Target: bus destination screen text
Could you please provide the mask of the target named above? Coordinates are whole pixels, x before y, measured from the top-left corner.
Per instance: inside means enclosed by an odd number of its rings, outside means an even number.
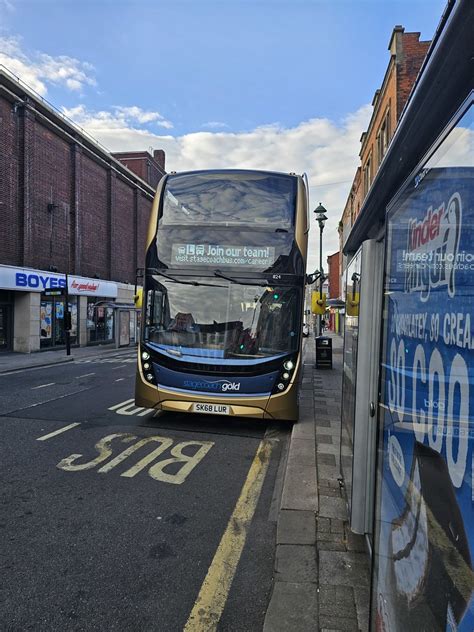
[[[174,264],[196,265],[198,264],[213,265],[240,265],[244,266],[267,267],[273,263],[275,259],[275,247],[236,246],[232,245],[198,244],[188,244],[173,244],[172,247],[171,257]]]

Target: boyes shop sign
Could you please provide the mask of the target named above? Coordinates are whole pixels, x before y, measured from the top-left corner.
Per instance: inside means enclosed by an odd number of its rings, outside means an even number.
[[[32,292],[42,292],[50,290],[63,290],[66,286],[66,276],[62,274],[24,268],[17,268],[9,266],[0,266],[0,288],[5,289]],[[68,294],[73,295],[100,296],[100,297],[117,298],[117,285],[112,282],[69,275],[68,278]]]

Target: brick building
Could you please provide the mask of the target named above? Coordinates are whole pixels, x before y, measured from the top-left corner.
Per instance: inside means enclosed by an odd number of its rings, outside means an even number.
[[[336,306],[340,295],[340,273],[339,266],[340,254],[339,251],[327,257],[328,273],[328,294],[329,302],[328,325],[330,330],[339,333],[339,309],[333,304],[336,300]]]
[[[396,25],[393,30],[388,47],[390,58],[381,87],[376,90],[372,103],[373,111],[367,130],[361,135],[360,164],[356,171],[339,224],[340,253],[359,214],[377,172],[381,166],[401,115],[422,66],[431,41],[420,41],[420,32],[405,33],[404,27]],[[340,261],[341,291],[344,285],[344,273],[346,265],[346,257],[341,254]]]
[[[328,270],[329,284],[329,289],[328,298],[338,298],[340,294],[339,263],[339,258],[340,254],[339,251],[327,257]]]
[[[132,303],[136,267],[143,266],[145,237],[156,184],[164,173],[164,152],[127,154],[125,164],[112,155],[4,69],[0,68],[0,215],[2,230],[0,245],[0,348],[28,352],[64,344],[64,296],[53,296],[52,291],[64,286],[67,273],[73,326],[72,342],[81,345],[115,340],[116,327],[114,303]],[[134,170],[127,168],[133,162]]]
[[[112,155],[140,178],[148,183],[154,190],[165,173],[165,152],[162,150],[154,150],[152,155],[148,152],[115,152]]]

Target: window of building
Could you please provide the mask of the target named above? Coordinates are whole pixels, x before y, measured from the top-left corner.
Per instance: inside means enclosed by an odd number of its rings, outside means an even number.
[[[364,166],[363,171],[363,180],[364,192],[364,196],[366,196],[369,190],[372,183],[372,155],[370,154]]]
[[[13,293],[8,291],[0,290],[0,351],[4,350],[7,351],[11,350],[13,329],[13,306],[14,304]]]
[[[50,296],[44,293],[41,295],[40,312],[40,349],[62,346],[66,345],[65,328],[65,318],[66,306],[65,297],[61,295],[57,296]],[[77,344],[78,336],[78,321],[77,296],[69,296],[69,310],[71,314],[71,319],[70,342],[73,345]]]
[[[391,111],[387,110],[381,125],[379,132],[377,136],[377,141],[378,163],[380,165],[387,151],[390,139],[390,112]]]
[[[99,297],[88,297],[87,314],[87,320],[88,344],[113,342],[114,338],[114,309],[109,305],[107,305],[107,299]]]

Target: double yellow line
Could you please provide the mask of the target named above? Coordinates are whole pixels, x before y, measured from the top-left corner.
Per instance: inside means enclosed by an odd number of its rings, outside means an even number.
[[[228,595],[247,536],[248,529],[251,523],[259,498],[268,467],[274,442],[264,439],[260,444],[252,463],[238,500],[219,545],[183,632],[212,632],[216,629],[224,608]]]

